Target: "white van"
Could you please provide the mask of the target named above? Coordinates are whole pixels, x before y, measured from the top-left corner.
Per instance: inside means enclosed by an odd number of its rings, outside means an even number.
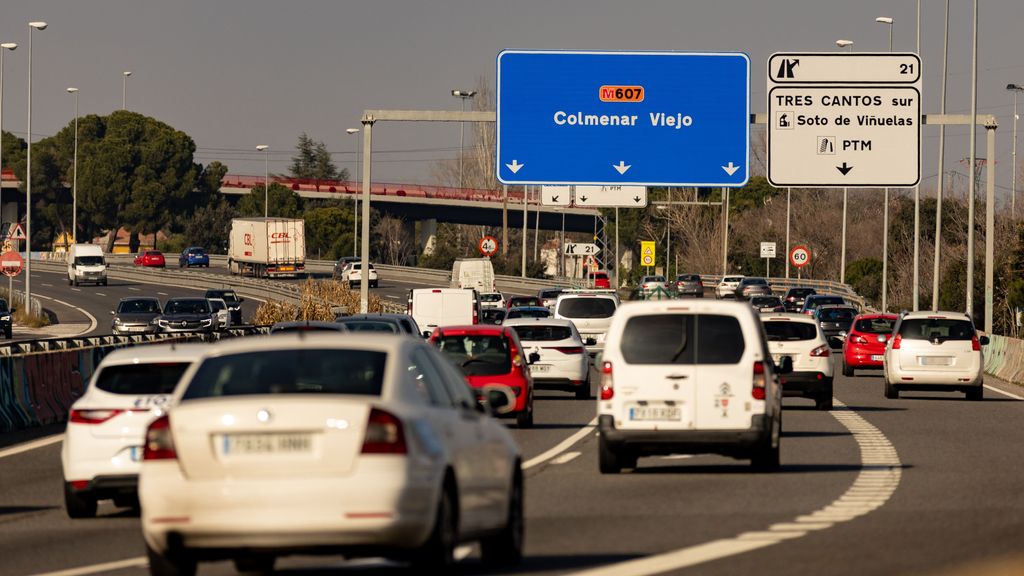
[[[484,293],[496,292],[495,278],[492,264],[490,258],[457,258],[453,264],[450,288],[475,289],[479,292]]]
[[[480,304],[478,294],[475,290],[454,288],[428,288],[410,290],[407,311],[413,318],[422,331],[424,336],[428,337],[436,327],[475,324],[479,323],[480,311]]]
[[[742,459],[750,458],[755,467],[766,469],[778,468],[781,426],[782,392],[778,376],[793,369],[790,356],[781,357],[779,369],[773,362],[759,317],[749,304],[735,301],[668,300],[624,303],[616,312],[607,336],[601,362],[600,398],[598,402],[599,468],[602,473],[617,473],[623,468],[635,468],[639,456],[715,453]]]
[[[67,273],[69,285],[77,286],[83,283],[90,283],[107,286],[107,266],[101,246],[92,244],[73,244],[67,252]]]

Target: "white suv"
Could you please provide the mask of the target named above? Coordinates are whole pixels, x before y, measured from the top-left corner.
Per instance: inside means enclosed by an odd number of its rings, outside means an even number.
[[[924,390],[963,391],[969,400],[983,400],[984,365],[981,348],[989,342],[988,336],[978,337],[973,323],[967,314],[954,312],[932,312],[923,311],[906,313],[898,319],[884,353],[885,398],[898,399],[900,390]]]
[[[815,319],[807,315],[792,313],[768,313],[761,316],[768,341],[768,346],[776,365],[780,362],[782,356],[790,356],[794,370],[783,377],[783,396],[794,396],[814,399],[817,410],[831,410],[833,406],[833,360],[830,347],[822,328]]]
[[[613,317],[620,304],[617,294],[612,290],[575,291],[569,290],[559,295],[554,306],[554,318],[571,320],[575,326],[588,350],[595,353],[604,347],[605,338]]]
[[[735,298],[735,293],[736,289],[745,276],[741,275],[729,275],[723,277],[715,289],[716,298],[720,299],[727,298]]]
[[[152,344],[113,351],[103,359],[90,381],[83,396],[72,405],[61,451],[66,511],[70,518],[83,518],[96,516],[98,500],[112,499],[116,506],[127,507],[135,505],[139,471],[147,426],[162,413],[180,377],[205,348],[206,344]]]
[[[716,453],[739,458],[751,458],[755,467],[774,470],[779,464],[782,390],[777,377],[792,368],[791,360],[784,357],[780,368],[774,366],[759,318],[747,303],[730,301],[648,301],[625,303],[615,315],[606,342],[601,364],[600,398],[598,403],[599,465],[601,473],[617,473],[623,468],[635,468],[639,456],[677,454]]]

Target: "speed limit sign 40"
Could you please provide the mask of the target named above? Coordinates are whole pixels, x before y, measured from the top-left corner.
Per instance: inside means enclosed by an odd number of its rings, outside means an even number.
[[[811,252],[807,247],[798,245],[793,247],[790,252],[789,257],[790,263],[797,268],[801,268],[807,266],[811,260]]]

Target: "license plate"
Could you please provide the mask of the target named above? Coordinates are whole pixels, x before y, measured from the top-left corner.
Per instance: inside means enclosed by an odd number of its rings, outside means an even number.
[[[294,266],[280,266],[279,269],[281,271],[293,271],[295,270]]]
[[[635,421],[678,421],[682,419],[682,408],[675,406],[635,406],[630,408],[629,412],[630,420]]]
[[[884,355],[871,355],[871,360],[874,361],[880,362],[884,361]]]
[[[551,372],[552,366],[548,365],[530,365],[530,373],[546,373]]]
[[[224,435],[222,446],[224,455],[282,454],[308,453],[312,451],[312,439],[310,434],[237,434],[233,435]]]
[[[952,365],[952,357],[940,357],[930,356],[928,357],[919,357],[919,361],[920,365],[927,366],[948,366]]]

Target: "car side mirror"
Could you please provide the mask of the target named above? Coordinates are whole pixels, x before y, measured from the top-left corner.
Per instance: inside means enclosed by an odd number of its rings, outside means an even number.
[[[595,345],[598,343],[597,342],[596,338],[586,338],[585,341],[585,345]]]
[[[423,331],[425,332],[422,332],[422,337],[425,339],[429,339],[431,335],[431,332],[427,331]]]
[[[513,411],[515,404],[515,395],[509,387],[501,385],[487,385],[482,388],[483,395],[481,404],[493,415],[504,414]]]
[[[540,361],[540,354],[537,352],[531,352],[528,356],[528,362],[529,364],[533,364],[539,361]]]
[[[987,336],[981,336],[979,339],[979,343],[984,346],[989,344],[991,339]]]
[[[793,361],[791,356],[785,355],[780,358],[779,364],[777,367],[780,374],[790,374],[793,370]]]
[[[877,342],[884,344],[888,342],[888,336],[885,334],[881,334],[877,336]]]

